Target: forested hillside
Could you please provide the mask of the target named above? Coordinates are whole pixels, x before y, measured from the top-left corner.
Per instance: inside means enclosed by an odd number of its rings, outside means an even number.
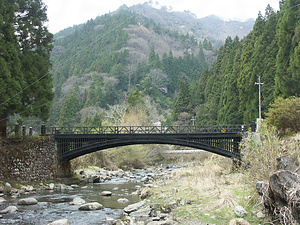
[[[294,96],[299,96],[300,92],[300,13],[300,1],[292,0],[281,1],[279,12],[274,12],[269,6],[266,8],[265,15],[259,15],[253,29],[250,34],[243,39],[227,37],[224,45],[220,48],[216,61],[210,70],[203,74],[200,79],[198,84],[192,86],[192,90],[196,90],[191,97],[191,104],[194,98],[198,100],[192,105],[191,109],[197,109],[191,113],[197,114],[196,123],[246,123],[257,120],[258,114],[258,85],[254,85],[260,75],[263,83],[262,88],[262,99],[263,115],[266,111],[272,101],[279,96],[285,97]]]
[[[206,39],[202,42],[198,42],[194,37],[187,34],[183,35],[176,31],[165,28],[138,14],[127,10],[121,10],[117,12],[99,17],[75,28],[59,33],[56,37],[55,45],[52,55],[53,69],[56,98],[53,105],[50,124],[63,126],[80,125],[88,125],[89,121],[97,120],[97,123],[89,122],[95,125],[100,125],[104,118],[111,118],[115,108],[126,108],[127,96],[137,96],[150,99],[149,105],[156,104],[159,111],[166,116],[172,105],[172,100],[178,88],[180,78],[185,74],[190,82],[196,82],[204,70],[208,68],[206,59],[210,62],[214,61],[215,55],[212,48],[212,44]],[[116,123],[115,119],[108,123]],[[136,94],[130,95],[130,91]]]
[[[155,122],[160,121],[166,124],[191,124],[192,116],[196,118],[196,124],[238,123],[246,123],[257,120],[258,112],[258,87],[255,83],[261,75],[264,113],[271,102],[278,96],[288,97],[292,95],[299,95],[300,89],[299,83],[300,47],[299,3],[294,0],[281,1],[281,11],[275,12],[268,6],[264,15],[259,14],[252,31],[243,38],[228,36],[224,44],[218,49],[214,49],[215,41],[204,37],[195,37],[193,32],[183,33],[162,25],[126,7],[122,7],[116,12],[99,17],[86,23],[63,31],[57,34],[52,55],[54,82],[56,98],[53,104],[50,125],[69,126],[79,125],[124,124],[124,115],[130,112],[137,118],[129,120],[132,125],[141,123],[151,125]],[[142,112],[147,119],[137,119]]]

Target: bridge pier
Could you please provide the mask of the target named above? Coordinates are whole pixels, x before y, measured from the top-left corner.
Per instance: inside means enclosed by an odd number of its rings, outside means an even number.
[[[70,177],[72,176],[71,165],[70,161],[58,159],[57,168],[58,166],[57,171],[58,178],[59,177]]]
[[[68,149],[70,145],[67,141],[67,144],[66,142],[58,141],[56,147],[57,145],[58,159],[57,166],[58,176],[65,177],[70,177],[72,175],[71,168],[71,164],[69,160],[67,160],[63,159],[59,156],[63,153],[64,149]]]

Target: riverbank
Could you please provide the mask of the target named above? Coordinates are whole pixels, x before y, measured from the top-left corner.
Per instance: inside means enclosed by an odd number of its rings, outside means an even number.
[[[247,175],[240,171],[232,172],[232,164],[231,160],[216,156],[213,156],[199,165],[195,164],[188,167],[177,169],[172,172],[172,178],[167,180],[155,182],[158,188],[152,188],[148,190],[149,199],[154,203],[159,204],[164,208],[169,208],[173,218],[180,224],[198,224],[202,223],[209,224],[229,224],[231,220],[242,217],[251,224],[263,224],[263,220],[264,214],[260,211],[262,207],[256,204],[257,195],[254,188],[247,181]],[[246,212],[244,216],[238,216],[235,210],[241,206]],[[177,202],[176,207],[172,207],[173,201]]]
[[[154,223],[157,219],[157,214],[163,214],[166,218],[162,221],[168,220],[170,224],[237,224],[236,219],[245,224],[263,224],[266,216],[261,212],[262,207],[258,202],[257,194],[254,187],[247,183],[247,174],[240,171],[232,171],[232,161],[223,157],[213,156],[200,163],[191,163],[186,166],[172,170],[170,177],[156,180],[152,183],[140,191],[140,197],[150,201],[147,206],[136,210],[142,214],[143,220],[145,225],[154,219],[153,224],[165,224],[163,223]],[[148,206],[153,210],[147,211],[148,219],[143,213]],[[128,213],[130,217],[142,217],[139,213],[132,214]],[[133,224],[139,224],[138,222]]]
[[[243,164],[238,170],[232,170],[232,164],[231,160],[217,156],[212,156],[201,163],[192,164],[188,167],[185,167],[174,170],[170,179],[158,180],[150,187],[145,188],[141,192],[141,196],[150,199],[150,205],[154,206],[159,213],[169,212],[168,218],[173,218],[174,224],[241,224],[245,225],[252,224],[299,224],[300,178],[300,154],[299,144],[300,138],[299,134],[283,138],[279,138],[273,130],[269,130],[247,137],[243,146],[244,159]]]
[[[212,154],[201,162],[180,164],[176,166],[164,166],[138,171],[143,171],[136,174],[135,175],[128,171],[123,174],[130,178],[136,178],[140,180],[142,184],[138,191],[141,201],[129,207],[130,209],[124,208],[124,218],[111,223],[120,225],[124,224],[230,224],[234,224],[235,220],[243,221],[244,224],[263,224],[267,219],[264,213],[254,186],[247,181],[247,172],[242,169],[233,171],[232,160]],[[77,171],[78,175],[90,182],[97,181],[104,181],[108,179],[121,171],[108,171],[95,167],[91,167]],[[140,177],[136,177],[139,173]]]

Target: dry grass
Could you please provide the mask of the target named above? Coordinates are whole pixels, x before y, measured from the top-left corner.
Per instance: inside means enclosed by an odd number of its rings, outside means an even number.
[[[192,192],[197,193],[203,198],[207,198],[218,199],[210,204],[206,205],[207,210],[212,210],[216,209],[220,207],[232,207],[237,205],[238,198],[237,200],[234,196],[231,189],[235,188],[239,188],[237,184],[240,184],[241,178],[239,174],[231,174],[231,160],[217,156],[212,156],[212,157],[204,161],[203,165],[199,166],[176,170],[172,173],[174,174],[174,179],[181,179],[183,185],[189,188]]]
[[[277,158],[282,156],[286,154],[286,151],[280,147],[280,139],[275,129],[269,129],[265,126],[262,126],[260,133],[256,133],[252,134],[248,137],[243,139],[242,150],[243,157],[243,161],[249,172],[249,176],[246,181],[249,182],[253,185],[258,181],[265,181],[269,180],[270,175],[277,170]]]
[[[175,217],[179,219],[180,224],[187,224],[187,222],[191,220],[217,224],[228,224],[231,219],[236,218],[233,212],[234,206],[241,205],[250,211],[254,210],[258,211],[258,208],[252,209],[258,206],[249,205],[249,201],[252,189],[249,185],[244,183],[244,177],[247,175],[236,172],[232,172],[232,160],[216,155],[212,155],[211,157],[204,160],[200,165],[181,168],[173,171],[171,180],[165,181],[167,185],[154,190],[154,196],[152,201],[167,201],[172,195],[172,199],[180,198],[187,202],[192,202],[193,204],[189,205],[185,205],[177,208]],[[256,222],[262,222],[254,218],[250,214],[246,219],[254,224],[259,224]],[[172,194],[173,187],[178,188],[178,193]],[[165,197],[162,197],[162,192]]]
[[[262,128],[260,133],[256,133],[249,137],[244,139],[242,147],[243,160],[249,172],[249,177],[247,177],[247,182],[249,182],[253,185],[258,181],[268,181],[271,174],[277,170],[277,158],[290,154],[293,155],[295,162],[299,164],[300,160],[300,149],[299,145],[300,139],[300,133],[293,136],[283,139],[280,138],[276,129],[272,128],[268,128],[263,124]]]
[[[113,162],[111,160],[107,155],[108,154],[104,151],[98,151],[100,152],[96,152],[85,155],[71,160],[71,167],[73,171],[84,168],[87,168],[91,166],[101,167],[105,168],[109,170],[116,170],[118,169],[117,165]]]

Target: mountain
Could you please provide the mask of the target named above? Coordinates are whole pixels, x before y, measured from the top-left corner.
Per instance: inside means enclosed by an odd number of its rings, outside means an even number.
[[[146,101],[153,109],[154,105],[158,116],[164,114],[163,119],[167,117],[176,95],[179,90],[179,84],[182,79],[189,83],[197,83],[202,74],[216,59],[217,47],[221,45],[228,35],[241,37],[251,30],[251,21],[245,22],[225,22],[214,16],[198,19],[189,12],[169,12],[165,9],[156,9],[146,3],[130,7],[123,6],[117,11],[90,20],[83,24],[66,29],[55,35],[54,48],[51,55],[53,80],[56,96],[52,109],[49,125],[72,126],[77,125],[100,124],[104,122],[111,124],[117,121],[108,120],[112,115],[107,115],[120,106],[136,105],[136,102]]]
[[[148,3],[141,4],[135,5],[131,7],[123,6],[119,9],[133,11],[153,20],[154,22],[163,26],[174,30],[178,30],[180,33],[185,34],[189,33],[194,36],[197,40],[202,41],[206,38],[212,42],[215,47],[220,47],[228,36],[242,38],[248,34],[252,29],[255,22],[255,19],[250,19],[244,22],[238,21],[225,21],[216,16],[213,15],[198,19],[195,15],[188,11],[180,12],[176,12],[170,11],[165,7],[158,9],[153,7]]]

